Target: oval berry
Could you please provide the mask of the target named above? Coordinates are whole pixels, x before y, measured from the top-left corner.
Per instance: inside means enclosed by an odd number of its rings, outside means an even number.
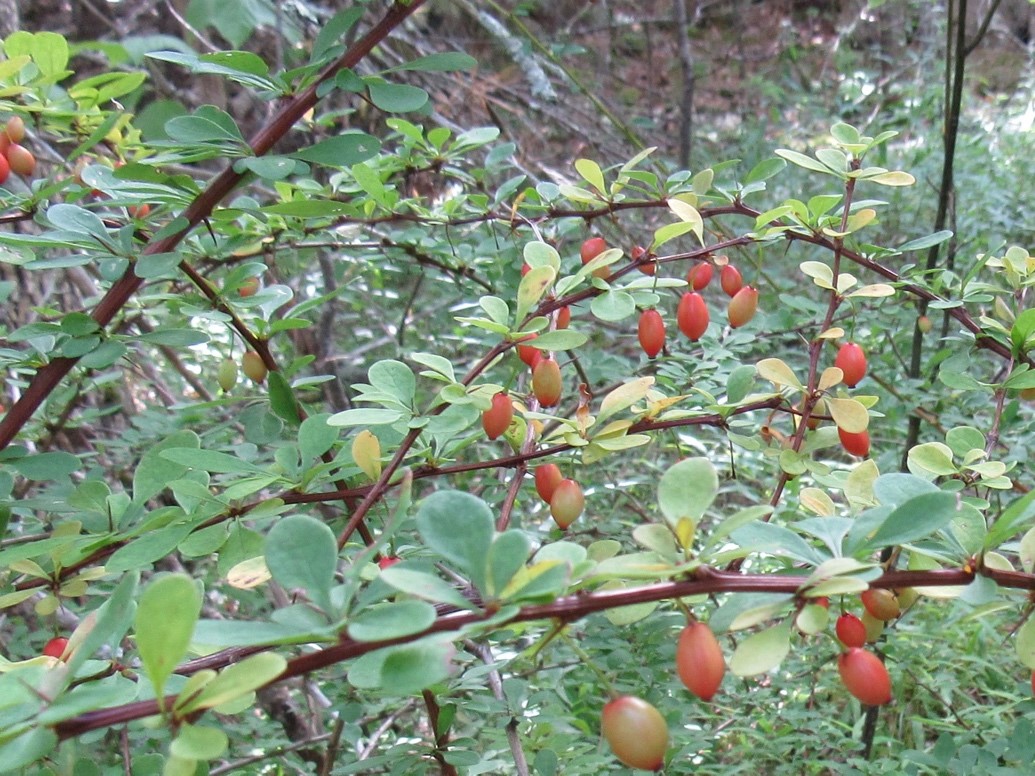
[[[743,279],[741,273],[732,265],[726,264],[720,271],[720,284],[723,290],[728,296],[733,297],[743,288]]]
[[[260,280],[256,277],[249,277],[242,282],[238,287],[237,292],[240,297],[245,298],[250,297],[256,294],[260,287]]]
[[[637,262],[637,269],[642,273],[649,276],[655,276],[657,269],[657,265],[655,261],[649,259],[648,250],[642,246],[636,245],[632,250],[630,255],[633,262]],[[644,261],[645,257],[649,260]]]
[[[891,701],[891,681],[886,667],[877,656],[861,648],[854,647],[838,656],[838,668],[841,679],[847,690],[864,704],[875,706],[886,704]]]
[[[259,354],[254,351],[246,351],[242,357],[242,370],[246,376],[254,382],[260,383],[264,382],[268,373],[268,369]]]
[[[730,325],[735,329],[748,323],[756,314],[758,299],[758,292],[752,286],[744,286],[731,298],[728,308],[728,317]]]
[[[64,653],[68,643],[68,639],[64,637],[57,637],[49,640],[44,647],[42,653],[43,655],[55,658],[60,659]]]
[[[863,604],[867,611],[875,618],[886,622],[898,618],[902,611],[897,596],[890,590],[882,588],[871,588],[864,591],[860,597]]]
[[[225,392],[229,392],[236,385],[238,378],[238,367],[234,360],[227,358],[222,361],[217,371],[217,382],[220,388]]]
[[[616,757],[624,764],[632,768],[657,771],[663,767],[665,753],[668,746],[668,727],[663,717],[655,707],[642,699],[632,696],[622,696],[606,704],[602,713],[602,732]]]
[[[580,256],[582,264],[586,264],[599,255],[607,248],[606,241],[600,237],[592,237],[584,241],[580,250]]]
[[[503,435],[511,423],[514,414],[513,405],[507,392],[502,391],[495,394],[492,399],[492,406],[482,413],[482,426],[489,440],[494,440]]]
[[[24,120],[18,116],[12,116],[7,122],[5,128],[5,132],[10,141],[15,143],[19,143],[25,138],[25,129]]]
[[[533,393],[542,407],[552,407],[559,403],[563,387],[559,364],[552,358],[542,358],[533,369],[532,384]]]
[[[865,355],[861,347],[855,343],[845,343],[839,350],[835,359],[834,366],[842,370],[843,374],[843,382],[849,387],[855,387],[865,376],[867,369],[867,363]]]
[[[0,155],[0,184],[5,183],[10,174],[10,167],[5,156]]]
[[[571,479],[563,479],[556,486],[550,500],[550,511],[554,520],[561,529],[567,529],[581,514],[584,508],[585,500],[581,487],[577,482]]]
[[[556,324],[556,329],[567,329],[571,320],[571,311],[569,306],[563,306],[557,311]]]
[[[516,348],[519,358],[532,369],[535,365],[542,353],[539,349],[532,346],[519,344]],[[523,337],[523,341],[527,342],[535,339],[539,336],[536,333]]]
[[[687,274],[687,281],[695,291],[700,291],[708,286],[713,276],[713,265],[707,262],[702,262],[691,267]]]
[[[638,337],[640,345],[649,358],[654,358],[663,348],[665,341],[665,324],[659,312],[653,308],[642,312],[638,324]]]
[[[709,626],[699,621],[685,627],[681,633],[677,647],[676,660],[677,671],[681,681],[693,694],[706,701],[710,701],[720,686],[726,670],[726,666],[721,647]]]
[[[848,432],[838,427],[838,432],[843,448],[849,453],[861,457],[869,456],[870,442],[868,431],[854,433]]]
[[[32,176],[36,166],[36,160],[32,152],[20,144],[12,142],[5,152],[10,168],[15,173],[24,177]]]
[[[559,483],[564,479],[560,470],[556,464],[548,463],[536,467],[534,476],[535,480],[535,486],[538,494],[543,501],[549,504],[556,489]]]
[[[696,342],[702,337],[709,325],[709,314],[707,306],[702,296],[694,291],[683,294],[677,310],[677,324],[680,331],[692,341]]]
[[[835,626],[835,630],[837,637],[845,647],[861,647],[867,642],[867,634],[865,625],[856,615],[849,613],[844,613],[837,620]]]

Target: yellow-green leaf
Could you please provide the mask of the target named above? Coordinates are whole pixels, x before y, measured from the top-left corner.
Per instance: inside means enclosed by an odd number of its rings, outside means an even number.
[[[783,361],[777,358],[768,358],[761,361],[755,366],[760,377],[774,383],[777,387],[786,386],[801,389],[802,385],[796,376],[787,364]]]
[[[371,481],[376,481],[380,476],[382,470],[380,441],[370,430],[364,429],[357,434],[352,443],[352,457],[355,462]]]
[[[608,393],[602,400],[598,417],[598,423],[644,399],[654,384],[656,378],[649,376],[633,380],[622,385]]]
[[[850,433],[860,433],[866,430],[868,426],[869,416],[865,407],[859,402],[853,399],[844,399],[827,397],[826,402],[831,415],[839,428]]]

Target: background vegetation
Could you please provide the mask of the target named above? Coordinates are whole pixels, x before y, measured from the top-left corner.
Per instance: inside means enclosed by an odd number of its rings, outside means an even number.
[[[666,773],[1029,773],[1032,766],[1032,539],[1030,297],[1031,8],[1027,2],[493,2],[331,3],[193,2],[36,3],[5,7],[0,118],[22,117],[37,168],[0,188],[0,365],[4,374],[0,436],[0,642],[0,767],[23,773],[491,773],[628,773],[600,737],[600,711],[613,691],[647,698],[669,724]],[[873,644],[892,674],[894,702],[878,709],[859,706],[838,680],[833,621],[868,586],[923,593]],[[730,262],[761,295],[751,323],[732,329],[717,279],[705,291],[712,323],[697,343],[679,333],[675,314],[691,265]],[[690,696],[674,673],[677,638],[690,612],[718,633],[732,671],[711,703]],[[538,408],[514,344],[532,331],[561,362],[565,389],[559,407]],[[581,484],[587,508],[565,533],[556,528],[530,474],[547,461]],[[839,342],[859,342],[869,358],[867,379],[851,389],[829,372]],[[487,440],[479,418],[501,388],[515,399],[517,422],[505,439]],[[639,309],[660,310],[668,327],[665,352],[648,360],[636,339]],[[611,277],[594,280],[577,256],[588,236],[607,240]],[[870,456],[847,455],[835,429],[869,426]],[[62,661],[40,656],[50,638],[72,636]],[[632,247],[650,247],[657,274],[638,273]]]

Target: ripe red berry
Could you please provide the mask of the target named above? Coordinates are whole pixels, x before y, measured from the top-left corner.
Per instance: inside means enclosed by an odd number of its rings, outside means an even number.
[[[400,562],[402,559],[396,556],[382,556],[377,562],[377,564],[381,570],[385,569]]]
[[[885,704],[891,701],[891,681],[886,667],[877,656],[861,648],[854,647],[838,656],[838,668],[841,679],[847,690],[864,704],[876,706]]]
[[[134,206],[132,205],[127,207],[127,212],[132,218],[143,219],[149,215],[150,211],[150,205],[146,203]]]
[[[526,262],[522,264],[521,271],[521,276],[523,277],[529,273],[532,269],[530,265]]]
[[[866,642],[867,635],[865,625],[856,615],[849,613],[844,613],[837,620],[835,626],[835,630],[837,637],[845,647],[862,647]]]
[[[652,260],[637,264],[637,267],[640,272],[649,276],[655,276],[657,269],[657,265],[655,261]],[[648,254],[647,249],[642,246],[636,245],[631,252],[631,259],[635,262],[641,262]]]
[[[260,287],[260,280],[256,277],[249,277],[242,282],[238,287],[237,291],[239,296],[243,298],[251,297],[257,293]]]
[[[580,250],[581,263],[586,264],[603,252],[607,248],[606,241],[600,237],[592,237],[584,241]]]
[[[10,167],[5,156],[0,155],[0,184],[5,183],[10,174]]]
[[[482,413],[482,425],[488,439],[494,440],[504,434],[512,421],[514,413],[512,402],[507,392],[502,391],[495,394],[492,399],[492,406]]]
[[[691,267],[687,274],[687,281],[695,291],[700,291],[708,286],[713,276],[713,265],[707,262],[701,262]]]
[[[709,314],[707,306],[702,296],[695,292],[688,292],[683,294],[677,309],[677,324],[680,331],[692,341],[697,342],[705,332],[709,324]]]
[[[663,767],[665,753],[668,746],[668,727],[663,717],[655,707],[642,699],[632,696],[622,696],[606,704],[602,713],[602,732],[615,755],[621,762],[632,768],[657,771]]]
[[[542,351],[529,345],[523,345],[519,344],[517,347],[517,352],[520,359],[531,368],[534,368],[538,356],[541,356]],[[523,337],[523,342],[528,342],[537,338],[538,334],[532,334]]]
[[[550,509],[552,517],[561,529],[567,529],[581,514],[584,508],[585,500],[581,487],[577,482],[571,479],[563,479],[556,485],[550,500]]]
[[[728,296],[733,297],[743,288],[743,279],[741,273],[732,265],[728,264],[723,266],[720,272],[720,283],[723,290]]]
[[[641,346],[648,357],[653,358],[662,350],[665,340],[665,324],[659,312],[653,308],[642,312],[638,324],[638,338]]]
[[[758,292],[752,286],[744,286],[731,298],[728,308],[728,317],[731,327],[737,328],[747,324],[756,314],[758,299]]]
[[[870,442],[868,431],[854,433],[848,432],[838,427],[838,433],[843,447],[849,453],[861,457],[869,456]]]
[[[536,489],[538,494],[543,501],[549,504],[558,485],[563,479],[562,473],[556,464],[549,463],[540,465],[536,467],[534,476]]]
[[[57,637],[49,640],[43,649],[42,655],[60,659],[64,653],[68,643],[68,639],[64,637]]]
[[[556,329],[567,329],[570,323],[571,317],[571,311],[569,306],[563,306],[557,311],[556,324]]]
[[[875,618],[886,622],[898,618],[902,611],[897,596],[890,590],[882,588],[869,588],[862,593],[860,597],[863,604],[867,611]]]
[[[542,407],[552,407],[558,403],[562,394],[563,384],[559,364],[552,358],[542,358],[533,369],[532,382],[532,387],[534,395]]]
[[[6,150],[5,154],[11,170],[15,173],[24,177],[28,177],[32,175],[36,166],[36,160],[32,152],[20,144],[12,142]]]
[[[843,374],[843,382],[849,387],[855,387],[865,376],[867,369],[867,363],[865,355],[861,347],[854,343],[845,343],[839,350],[835,359],[834,366],[842,370]]]
[[[717,691],[725,674],[726,666],[721,647],[709,626],[701,622],[695,622],[685,627],[681,633],[677,647],[676,660],[677,672],[682,682],[693,694],[706,701],[710,701]]]

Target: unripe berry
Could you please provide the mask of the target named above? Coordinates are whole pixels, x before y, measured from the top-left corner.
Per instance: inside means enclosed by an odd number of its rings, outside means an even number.
[[[518,344],[517,347],[517,352],[520,359],[531,368],[534,368],[535,364],[542,352],[537,348],[527,345]],[[528,342],[537,338],[538,334],[532,334],[523,337],[523,342]]]
[[[602,733],[617,758],[626,765],[632,768],[657,771],[663,767],[665,753],[668,746],[668,727],[663,717],[655,707],[642,699],[632,696],[622,696],[606,704],[602,713]]]
[[[18,116],[12,116],[7,122],[5,128],[5,132],[10,141],[15,143],[19,143],[25,138],[25,127],[23,119]]]
[[[217,382],[220,388],[225,392],[229,392],[236,385],[238,378],[238,368],[235,361],[228,358],[221,362],[217,371]]]
[[[707,306],[702,296],[694,291],[683,294],[677,309],[677,324],[680,331],[692,341],[697,342],[705,332],[709,324],[709,314]]]
[[[721,647],[709,626],[701,622],[695,622],[685,627],[680,635],[677,647],[676,660],[677,672],[682,682],[693,694],[706,701],[710,701],[717,691],[725,674],[726,666]]]
[[[918,329],[923,333],[929,333],[933,327],[933,323],[930,318],[924,315],[918,317],[917,324]]]
[[[843,448],[849,453],[861,457],[869,456],[870,442],[868,431],[859,432],[857,433],[848,432],[839,427],[838,432]]]
[[[855,387],[865,376],[867,369],[867,363],[865,355],[861,347],[855,343],[845,343],[839,350],[835,359],[834,366],[842,370],[843,374],[843,382],[849,387]]]
[[[559,467],[555,464],[550,463],[540,465],[536,468],[534,476],[535,480],[535,486],[538,494],[543,501],[549,504],[558,485],[564,478]]]
[[[49,640],[43,649],[42,654],[54,658],[60,659],[64,653],[68,643],[68,639],[64,637],[57,637]]]
[[[494,440],[501,436],[509,427],[514,415],[513,405],[507,392],[502,391],[495,394],[492,399],[492,406],[482,413],[482,425],[488,439]]]
[[[728,308],[728,317],[731,327],[737,328],[747,324],[756,314],[758,299],[758,292],[752,286],[744,286],[731,298]]]
[[[835,626],[835,630],[837,637],[845,647],[862,647],[866,642],[866,628],[862,621],[855,615],[850,613],[844,613],[837,620]]]
[[[694,291],[700,291],[708,286],[713,276],[713,265],[707,262],[701,262],[691,267],[687,274],[687,281],[691,286]]]
[[[11,143],[5,153],[8,162],[11,170],[17,174],[27,178],[32,175],[36,166],[36,160],[32,152],[23,146],[17,143]]]
[[[568,528],[581,514],[584,508],[585,501],[583,492],[578,483],[571,479],[564,479],[556,485],[550,500],[550,513],[557,524],[562,530]]]
[[[864,704],[875,706],[886,704],[892,700],[890,677],[886,667],[877,656],[861,648],[852,648],[838,656],[838,668],[841,679],[847,690]]]
[[[874,617],[885,622],[898,618],[902,611],[897,596],[890,590],[882,588],[869,588],[862,593],[860,597],[863,604],[867,611]]]
[[[733,265],[727,264],[720,271],[720,284],[723,290],[728,296],[733,297],[743,288],[743,279],[741,273]]]
[[[532,387],[534,395],[542,407],[552,407],[559,403],[562,392],[563,384],[559,364],[552,358],[543,358],[534,368],[532,378]]]
[[[254,351],[246,351],[242,357],[242,370],[246,376],[254,382],[260,384],[264,382],[268,373],[268,370],[260,355]]]
[[[638,324],[638,338],[641,346],[648,357],[653,358],[663,349],[665,340],[665,324],[659,312],[653,308],[642,312]]]
[[[876,618],[868,611],[864,609],[861,615],[860,619],[866,630],[866,643],[876,643],[880,638],[884,630],[885,622]]]

